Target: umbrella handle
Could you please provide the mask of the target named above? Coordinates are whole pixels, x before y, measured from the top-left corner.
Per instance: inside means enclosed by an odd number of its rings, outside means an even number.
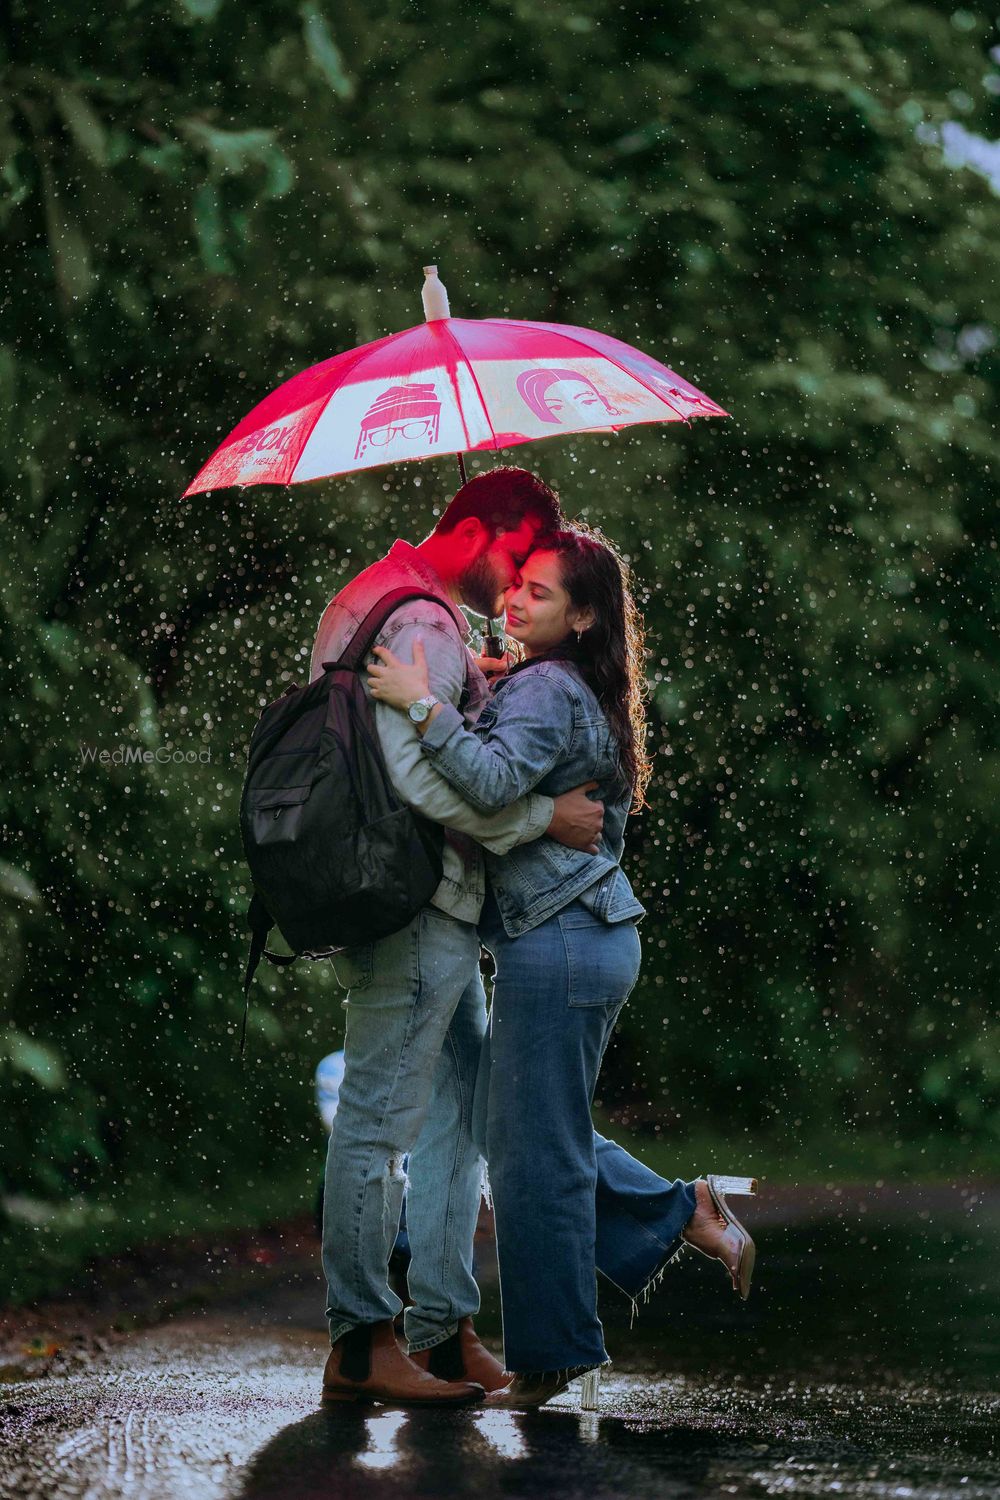
[[[496,631],[494,619],[490,618],[487,623],[487,628],[483,638],[482,656],[495,660],[501,660],[506,653],[506,644],[503,637]]]

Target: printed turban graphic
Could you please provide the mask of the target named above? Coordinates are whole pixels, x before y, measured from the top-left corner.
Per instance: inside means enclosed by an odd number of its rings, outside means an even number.
[[[385,447],[399,437],[407,441],[414,441],[425,437],[429,443],[437,442],[441,404],[432,383],[419,384],[391,386],[377,396],[361,421],[355,459],[360,458],[369,447]]]
[[[591,379],[579,372],[566,368],[533,368],[518,376],[516,384],[518,392],[535,415],[543,422],[562,425],[582,418],[594,425],[603,425],[603,418],[621,414],[597,388]]]

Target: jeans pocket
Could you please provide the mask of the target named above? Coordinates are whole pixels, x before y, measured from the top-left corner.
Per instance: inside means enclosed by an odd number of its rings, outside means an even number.
[[[373,976],[373,943],[343,949],[333,956],[331,960],[338,984],[347,991],[362,991],[370,986]]]
[[[634,924],[629,922],[611,925],[595,920],[592,925],[563,927],[563,936],[566,947],[568,968],[568,1005],[572,1007],[593,1006],[620,1006],[627,998],[637,981],[641,959],[641,943]]]

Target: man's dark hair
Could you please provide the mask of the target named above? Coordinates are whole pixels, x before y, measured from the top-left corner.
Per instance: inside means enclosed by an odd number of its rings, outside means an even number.
[[[476,476],[461,486],[447,506],[434,529],[437,535],[447,534],[468,517],[474,517],[496,534],[518,529],[525,516],[537,518],[543,531],[559,530],[564,524],[558,496],[543,480],[523,469],[512,466],[500,466]]]

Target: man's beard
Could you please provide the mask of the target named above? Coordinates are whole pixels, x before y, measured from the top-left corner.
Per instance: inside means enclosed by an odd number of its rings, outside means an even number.
[[[458,582],[459,589],[463,602],[476,613],[487,618],[495,617],[496,607],[501,597],[497,577],[485,552],[463,572],[459,575]]]

